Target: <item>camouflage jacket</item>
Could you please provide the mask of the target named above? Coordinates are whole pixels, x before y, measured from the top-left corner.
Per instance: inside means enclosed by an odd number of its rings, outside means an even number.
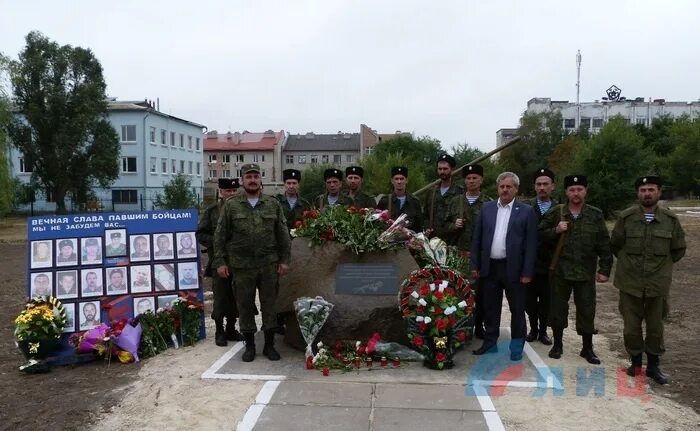
[[[550,209],[540,222],[538,230],[541,237],[543,247],[551,247],[554,251],[560,236],[554,230],[561,219],[570,223],[561,253],[555,269],[555,276],[564,279],[574,281],[594,281],[597,272],[609,277],[613,261],[613,257],[610,247],[610,239],[603,214],[601,210],[585,203],[578,217],[574,218],[569,210],[568,205],[560,204]]]
[[[406,214],[409,222],[408,228],[415,232],[419,232],[423,230],[423,221],[421,204],[419,200],[412,195],[407,194],[403,208],[400,207],[400,201],[393,192],[391,195],[386,195],[381,198],[377,206],[378,209],[383,210],[389,210],[390,217],[395,220],[400,214]]]
[[[443,196],[440,191],[440,184],[430,187],[426,192],[423,204],[425,225],[425,229],[433,229],[432,236],[441,238],[447,243],[453,245],[457,243],[457,234],[449,229],[448,216],[450,202],[454,196],[462,195],[465,191],[457,184],[452,184]]]
[[[375,198],[362,192],[354,197],[352,197],[345,193],[345,198],[349,200],[351,205],[360,208],[375,208],[377,205]]]
[[[196,239],[202,246],[206,248],[208,256],[207,263],[204,276],[212,276],[212,262],[214,258],[214,234],[217,227],[220,212],[223,202],[220,201],[207,207],[199,220],[198,227],[196,233]]]
[[[289,264],[291,248],[291,241],[283,210],[277,199],[273,197],[261,194],[255,207],[251,207],[245,193],[228,199],[223,206],[214,238],[214,250],[213,269],[227,264],[231,268],[251,269],[275,262]]]
[[[297,200],[293,208],[290,207],[285,194],[278,194],[276,197],[282,207],[286,220],[288,229],[290,230],[294,228],[297,221],[303,220],[303,212],[311,208],[311,204],[305,199],[297,195]]]
[[[617,259],[614,282],[614,286],[620,290],[637,297],[655,297],[659,296],[668,297],[671,281],[673,263],[678,261],[684,256],[686,249],[685,234],[676,215],[669,210],[657,206],[654,219],[650,223],[646,223],[643,209],[639,204],[627,209],[621,213],[612,232],[611,243],[611,248]]]
[[[458,246],[458,250],[466,251],[470,251],[472,242],[473,228],[480,214],[481,209],[484,203],[493,200],[489,197],[481,194],[475,202],[470,205],[467,200],[465,193],[453,197],[450,201],[448,209],[447,220],[448,230],[453,234],[453,242],[447,244]],[[464,221],[464,227],[458,230],[455,225],[455,221],[461,217]]]
[[[556,244],[555,242],[552,246],[551,242],[546,244],[543,243],[541,236],[538,236],[538,242],[537,257],[535,265],[535,273],[540,274],[547,274],[549,266]],[[542,214],[537,203],[537,198],[528,199],[523,201],[531,206],[535,212],[538,224],[543,219],[546,213]],[[557,206],[556,200],[551,199],[552,203],[548,211],[550,211]]]
[[[328,199],[328,193],[323,193],[315,198],[313,204],[314,207],[320,210],[322,210],[326,207],[330,205]],[[344,205],[348,206],[352,204],[352,200],[347,196],[340,192],[336,205]]]

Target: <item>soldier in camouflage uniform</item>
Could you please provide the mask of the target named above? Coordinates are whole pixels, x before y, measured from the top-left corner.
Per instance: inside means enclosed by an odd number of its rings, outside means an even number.
[[[301,179],[301,172],[294,169],[287,169],[283,171],[283,178],[285,189],[285,193],[276,196],[282,206],[287,222],[287,226],[289,230],[295,228],[296,222],[303,220],[303,212],[311,208],[310,203],[299,195],[298,192]]]
[[[456,165],[456,160],[448,154],[444,153],[438,156],[437,166],[437,170],[440,181],[440,185],[434,185],[426,191],[426,198],[424,202],[424,219],[426,223],[426,233],[431,237],[437,237],[442,239],[449,245],[456,245],[457,241],[457,233],[449,229],[448,215],[449,205],[452,198],[463,194],[464,191],[460,184],[453,184],[452,175],[452,171]]]
[[[379,210],[388,210],[391,218],[395,220],[402,214],[406,214],[409,223],[408,228],[416,232],[422,231],[423,225],[422,211],[420,201],[411,194],[406,193],[406,187],[408,180],[408,169],[405,167],[393,167],[391,170],[391,178],[393,190],[390,195],[382,197],[377,206]]]
[[[205,248],[208,255],[208,259],[204,275],[212,277],[213,304],[212,317],[216,325],[215,342],[217,346],[226,346],[228,341],[243,341],[243,336],[234,328],[238,314],[231,277],[219,277],[216,271],[211,270],[214,257],[214,235],[217,225],[221,209],[225,201],[235,195],[240,187],[238,179],[219,178],[218,184],[220,200],[206,208],[200,220],[196,234],[197,241]],[[226,326],[224,330],[224,319],[226,319]]]
[[[551,209],[539,223],[539,230],[544,246],[555,248],[561,235],[565,233],[563,247],[554,268],[549,323],[553,330],[554,343],[548,357],[559,359],[563,353],[563,331],[568,325],[569,299],[573,290],[576,309],[576,331],[582,337],[583,347],[579,355],[592,364],[599,364],[600,360],[593,351],[592,337],[595,330],[594,323],[596,303],[596,282],[603,283],[607,281],[611,271],[613,257],[610,248],[609,235],[602,211],[584,203],[588,184],[586,176],[581,175],[566,176],[564,181],[568,203],[559,205]]]
[[[526,310],[530,325],[530,330],[526,338],[527,343],[538,340],[543,344],[552,345],[552,340],[547,334],[547,320],[549,312],[551,291],[548,268],[551,260],[553,249],[549,244],[544,245],[540,238],[538,242],[537,260],[535,266],[535,276],[532,282],[527,285],[526,304]],[[555,187],[555,175],[549,168],[540,168],[532,175],[537,197],[524,201],[534,208],[538,224],[547,212],[558,203],[552,198]]]
[[[326,192],[318,196],[314,201],[314,207],[320,210],[333,205],[351,205],[351,200],[341,193],[341,189],[343,178],[343,172],[334,168],[329,168],[324,171],[324,179],[326,188]]]
[[[277,295],[278,275],[284,275],[288,273],[291,248],[291,241],[282,208],[277,199],[261,194],[260,166],[256,164],[244,164],[241,169],[244,193],[226,201],[223,207],[214,238],[215,255],[213,264],[220,277],[233,276],[241,329],[245,339],[246,349],[241,359],[246,362],[254,361],[255,355],[254,335],[257,330],[255,319],[255,305],[256,289],[259,293],[265,340],[263,354],[271,360],[279,360],[280,356],[274,347],[274,337],[277,324],[275,305]]]
[[[345,169],[345,173],[347,189],[346,198],[350,201],[350,205],[359,208],[370,208],[372,209],[376,207],[376,201],[374,197],[367,194],[362,191],[362,184],[364,173],[363,167],[358,166],[351,166]]]
[[[632,363],[626,372],[631,376],[641,373],[643,352],[647,353],[647,364],[646,375],[660,384],[668,384],[668,377],[659,369],[659,359],[665,350],[663,335],[664,329],[663,321],[668,311],[668,302],[673,264],[683,257],[686,249],[685,234],[676,215],[669,210],[658,206],[662,183],[661,178],[657,176],[646,176],[638,178],[635,184],[639,202],[621,213],[612,232],[611,247],[617,258],[614,285],[620,290],[619,307],[624,323],[624,344]],[[646,323],[646,338],[642,330],[642,322]]]

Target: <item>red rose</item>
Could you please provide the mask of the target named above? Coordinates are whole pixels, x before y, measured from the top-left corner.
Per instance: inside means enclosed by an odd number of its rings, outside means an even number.
[[[456,341],[462,342],[466,341],[466,335],[464,331],[460,331],[455,334]]]
[[[455,290],[453,288],[449,287],[444,290],[444,294],[448,296],[455,296]]]
[[[450,326],[454,326],[456,323],[456,318],[453,313],[453,315],[448,316],[448,319]]]
[[[314,367],[313,362],[313,358],[312,356],[308,356],[306,359],[306,369],[313,369]]]
[[[310,210],[307,210],[303,212],[303,217],[306,218],[310,218],[314,219],[318,218],[319,214],[317,210],[312,210],[314,209]]]
[[[364,345],[360,345],[357,349],[357,354],[360,356],[364,355],[366,351],[366,349]]]
[[[418,326],[419,326],[419,330],[422,332],[426,332],[427,330],[427,324],[423,322],[420,322]]]
[[[304,224],[302,220],[297,220],[294,225],[295,228],[301,228]]]
[[[438,352],[437,354],[436,352],[435,358],[436,362],[443,362],[447,359],[445,354],[442,352]]]
[[[435,306],[434,309],[434,314],[437,315],[442,314],[443,312],[443,311],[439,306]]]
[[[440,301],[444,299],[444,293],[439,291],[435,291],[434,294],[435,298]]]
[[[418,348],[423,348],[421,347],[425,344],[424,343],[423,337],[419,336],[415,335],[417,336],[414,336],[412,341],[414,345]]]
[[[419,294],[424,297],[428,295],[430,291],[428,285],[425,284],[420,287]]]
[[[444,319],[437,319],[435,323],[435,326],[438,331],[444,331],[447,327],[447,321]]]
[[[416,313],[419,314],[423,314],[424,312],[424,307],[422,306],[417,306],[416,309]]]

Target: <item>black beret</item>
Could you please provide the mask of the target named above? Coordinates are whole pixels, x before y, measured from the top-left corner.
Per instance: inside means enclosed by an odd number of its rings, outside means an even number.
[[[391,177],[393,177],[396,175],[403,175],[404,177],[408,177],[408,170],[406,167],[400,166],[396,166],[391,168]]]
[[[564,182],[564,187],[565,189],[571,186],[577,185],[585,187],[589,186],[588,185],[588,181],[586,176],[584,175],[570,175],[565,177]]]
[[[240,187],[239,180],[236,178],[233,179],[229,178],[219,178],[218,183],[218,188],[221,189],[236,189]]]
[[[122,234],[119,232],[113,232],[110,234],[110,238],[121,238]]]
[[[446,153],[443,153],[438,156],[437,162],[446,162],[448,163],[450,167],[454,168],[456,166],[456,162],[455,158]]]
[[[58,245],[59,245],[59,249],[60,249],[67,246],[72,247],[73,247],[73,245],[72,241],[65,239],[63,240],[61,240]]]
[[[555,179],[555,175],[553,171],[545,167],[541,168],[539,168],[533,175],[533,183],[535,182],[538,177],[545,176],[549,177],[554,183]]]
[[[646,175],[648,176],[643,176],[638,178],[635,182],[635,187],[637,190],[640,186],[650,184],[655,184],[659,187],[662,187],[663,183],[661,177],[660,177],[656,175]]]
[[[289,180],[290,179],[294,180],[301,181],[301,173],[299,170],[293,169],[285,169],[283,172],[283,181]]]
[[[482,178],[484,175],[484,171],[482,166],[477,164],[473,164],[475,165],[469,165],[462,168],[462,173],[463,177],[465,177],[470,174],[477,174],[481,176]]]
[[[346,168],[345,173],[346,177],[350,175],[356,175],[362,177],[364,177],[364,171],[362,167],[358,166],[351,166]]]
[[[328,180],[330,178],[336,178],[340,180],[343,180],[343,176],[342,171],[339,170],[334,168],[329,168],[324,171],[324,180]]]

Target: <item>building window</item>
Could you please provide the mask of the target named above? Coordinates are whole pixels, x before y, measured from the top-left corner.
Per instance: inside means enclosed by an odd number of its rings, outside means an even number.
[[[593,118],[592,121],[592,127],[595,128],[599,128],[603,127],[603,119],[601,118]]]
[[[288,164],[292,164],[294,163],[294,159],[293,155],[286,155],[285,158],[285,163]]]
[[[299,155],[298,158],[298,163],[301,164],[305,164],[306,162],[306,155]]]
[[[638,117],[636,120],[636,124],[641,125],[646,125],[647,123],[646,117]]]
[[[199,151],[200,149],[200,139],[201,138],[197,137],[195,139],[195,147],[196,151]]]
[[[112,190],[112,197],[113,203],[118,204],[137,204],[137,190]]]
[[[222,157],[222,162],[225,163],[230,163],[230,154],[223,154]]]
[[[201,162],[197,162],[196,167],[196,172],[197,176],[200,176],[201,174]]]
[[[575,127],[575,119],[573,118],[566,118],[568,119],[564,119],[564,127],[567,129],[574,129]]]
[[[341,155],[333,155],[333,163],[336,164],[340,164],[342,162],[342,158]]]
[[[241,173],[240,169],[236,169],[236,177],[239,178],[241,177]]]
[[[122,125],[121,128],[121,142],[132,142],[130,143],[136,142],[136,126],[134,125]]]
[[[157,158],[155,157],[151,157],[150,160],[150,172],[153,173],[157,173]]]
[[[185,162],[186,161],[182,160],[180,162],[180,168],[179,173],[180,173],[184,174],[185,170]]]
[[[347,154],[346,157],[346,162],[348,163],[352,163],[353,161],[353,155],[351,154]]]
[[[184,149],[184,134],[181,134],[179,135],[180,139],[180,148]]]
[[[171,174],[176,174],[176,161],[175,159],[171,159]]]
[[[328,164],[329,162],[329,155],[322,155],[322,163],[324,164]]]
[[[243,163],[244,163],[245,159],[244,154],[239,154],[237,155],[236,156],[236,162]]]
[[[121,172],[124,173],[135,173],[137,172],[136,161],[136,157],[122,157],[122,168]]]
[[[215,170],[210,170],[209,173],[209,177],[210,179],[217,178],[217,171]]]
[[[258,154],[253,154],[253,162],[257,163],[258,162],[260,161],[258,160],[259,158]]]
[[[631,119],[629,118],[624,118],[624,121],[625,125],[630,125],[631,123]]]
[[[231,170],[229,169],[223,170],[223,174],[222,172],[223,177],[228,178],[232,177],[231,176]]]
[[[150,133],[149,131],[150,138],[150,142],[154,144],[156,143],[156,128],[154,127],[150,127]]]
[[[265,178],[266,177],[266,173],[265,169],[262,169],[261,174],[261,178]]]
[[[45,191],[45,201],[48,202],[55,202],[55,197],[53,192],[51,189],[47,188]]]
[[[167,134],[166,130],[162,129],[161,130],[161,145],[167,145]]]
[[[193,174],[193,163],[194,162],[190,161],[188,163],[188,174],[191,175]]]
[[[209,163],[216,163],[217,159],[217,154],[209,154],[208,159]]]
[[[310,158],[310,163],[313,164],[318,164],[318,155],[311,155]]]
[[[192,150],[193,147],[192,142],[192,136],[188,136],[188,149],[191,150]]]
[[[261,162],[265,162],[265,156],[263,153],[261,156]]]
[[[371,154],[373,150],[373,148],[371,147],[369,147],[365,149],[365,152],[367,156],[371,155]]]
[[[163,174],[167,174],[167,158],[162,158],[161,161],[161,173]]]
[[[172,147],[176,146],[176,136],[175,132],[171,132],[170,135],[170,141]]]
[[[586,129],[590,128],[591,126],[591,119],[589,118],[581,118],[581,122],[580,127]]]
[[[19,164],[20,170],[19,168],[20,173],[31,173],[33,170],[31,164],[25,161],[25,158],[20,158],[19,160]]]

